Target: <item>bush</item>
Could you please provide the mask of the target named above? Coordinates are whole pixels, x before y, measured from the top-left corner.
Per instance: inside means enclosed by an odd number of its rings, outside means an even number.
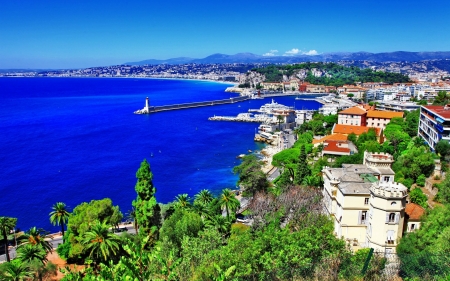
[[[410,192],[410,196],[411,202],[415,203],[425,208],[428,206],[427,201],[428,198],[427,197],[420,188],[415,188]]]
[[[416,181],[417,185],[421,186],[422,187],[426,186],[425,185],[426,178],[424,174],[421,174],[417,179]]]
[[[436,175],[434,178],[434,180],[440,180],[441,179],[439,175]]]
[[[414,180],[410,178],[406,178],[408,179],[404,179],[402,183],[409,189],[407,190],[409,190],[414,182]]]

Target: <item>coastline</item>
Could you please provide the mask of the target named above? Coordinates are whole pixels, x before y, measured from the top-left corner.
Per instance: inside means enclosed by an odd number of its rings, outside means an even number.
[[[191,81],[208,82],[213,83],[217,83],[226,85],[235,86],[240,85],[237,82],[221,81],[205,79],[187,78],[182,78],[160,77],[144,77],[122,76],[102,77],[82,76],[0,76],[0,78],[80,78],[87,79],[85,78],[96,79],[131,79],[129,78],[137,79],[141,79],[164,80],[170,80]]]

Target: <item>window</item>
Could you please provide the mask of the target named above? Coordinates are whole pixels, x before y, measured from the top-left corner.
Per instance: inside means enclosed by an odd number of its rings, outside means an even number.
[[[400,213],[387,213],[386,216],[386,223],[393,224],[395,223],[396,225],[399,221],[399,217]]]
[[[391,202],[392,207],[393,206],[397,204],[397,202]]]
[[[367,215],[367,211],[359,211],[358,223],[359,225],[366,224]]]
[[[415,224],[411,224],[411,226],[410,231],[414,231],[415,229]]]
[[[368,205],[369,203],[369,198],[365,198],[364,201],[364,205]]]
[[[385,182],[389,182],[390,181],[390,177],[389,176],[385,176],[384,179]]]
[[[388,230],[387,233],[387,239],[386,243],[389,244],[394,244],[395,242],[395,231],[393,230]]]
[[[380,123],[377,123],[377,126],[380,126]]]

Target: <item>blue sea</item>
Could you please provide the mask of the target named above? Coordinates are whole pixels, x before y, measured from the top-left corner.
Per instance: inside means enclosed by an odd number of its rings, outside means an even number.
[[[158,201],[163,203],[172,202],[177,194],[186,193],[192,196],[202,189],[209,189],[217,195],[223,188],[235,188],[238,177],[232,173],[232,168],[239,163],[237,155],[260,149],[261,145],[252,140],[258,124],[208,121],[208,117],[216,115],[235,115],[268,103],[270,99],[249,101],[232,104],[162,112],[149,115],[134,115],[133,111],[144,107],[145,97],[149,96],[151,105],[164,105],[188,102],[227,99],[238,95],[223,92],[230,85],[203,81],[118,78],[0,78],[0,216],[18,217],[18,227],[25,230],[34,225],[55,232],[60,228],[50,225],[48,215],[54,202],[65,202],[70,210],[82,202],[108,197],[126,213],[131,209],[131,203],[135,196],[136,172],[144,158],[150,162]],[[302,109],[316,109],[321,105],[314,101],[300,101],[291,96],[274,99],[280,103]]]

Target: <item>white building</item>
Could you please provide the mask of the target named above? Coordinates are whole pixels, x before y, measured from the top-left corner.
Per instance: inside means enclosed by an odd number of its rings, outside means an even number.
[[[343,164],[343,168],[334,168],[326,167],[322,170],[324,183],[323,196],[325,212],[333,218],[336,236],[345,238],[354,250],[365,247],[372,247],[393,252],[398,241],[402,235],[404,212],[406,203],[407,189],[401,184],[394,182],[394,173],[390,165],[395,161],[391,155],[384,153],[372,153],[364,152],[364,164]]]

